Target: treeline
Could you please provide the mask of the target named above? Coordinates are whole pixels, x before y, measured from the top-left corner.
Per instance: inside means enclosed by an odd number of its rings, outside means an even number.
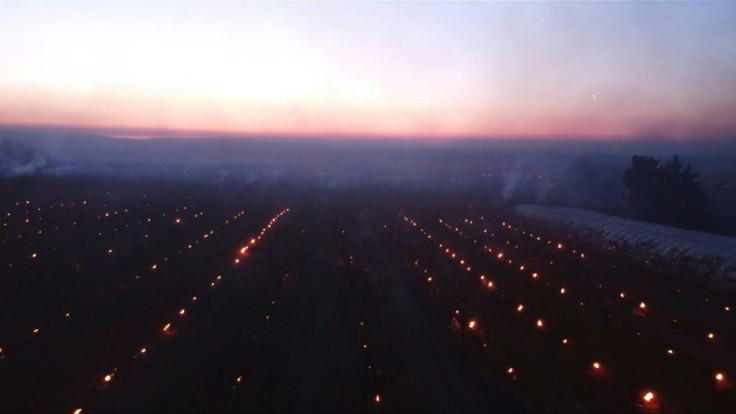
[[[670,161],[663,162],[650,156],[633,155],[631,164],[623,173],[623,182],[627,190],[627,199],[631,206],[639,213],[641,218],[647,221],[690,229],[707,231],[712,229],[714,224],[705,192],[697,179],[699,175],[692,171],[690,163],[683,163],[676,154]]]

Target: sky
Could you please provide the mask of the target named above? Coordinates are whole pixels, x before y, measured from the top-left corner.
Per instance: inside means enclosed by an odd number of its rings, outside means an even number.
[[[736,2],[426,2],[287,2],[1,2],[0,14],[0,126],[60,126],[100,131],[119,136],[292,135],[339,137],[468,138],[558,138],[607,139],[736,140]]]

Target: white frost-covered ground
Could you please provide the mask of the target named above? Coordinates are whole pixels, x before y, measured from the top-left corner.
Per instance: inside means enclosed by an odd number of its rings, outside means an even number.
[[[730,277],[736,277],[736,238],[682,229],[612,216],[581,209],[565,207],[551,207],[527,204],[517,206],[515,210],[518,214],[570,225],[577,228],[593,230],[610,240],[621,241],[658,253],[664,256],[690,256],[694,258],[700,258],[708,256],[721,258],[723,262],[723,268]]]

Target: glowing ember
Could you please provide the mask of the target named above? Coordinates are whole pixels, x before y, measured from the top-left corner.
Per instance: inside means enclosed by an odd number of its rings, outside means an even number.
[[[707,335],[707,338],[712,340],[716,337],[715,336],[713,332],[709,332]]]
[[[514,372],[514,368],[513,367],[509,367],[507,370],[507,373],[512,374]]]
[[[468,324],[468,326],[470,329],[474,329],[476,326],[476,321],[474,320],[470,320]]]
[[[536,323],[536,326],[540,328],[543,327],[544,323],[542,319],[538,319]]]
[[[643,302],[642,301],[639,305],[639,308],[643,310],[646,309],[647,305]]]
[[[241,383],[243,379],[243,376],[239,376],[236,378],[236,382],[238,383]]]
[[[380,403],[381,399],[379,394],[376,394],[375,398],[375,402],[378,403]]]
[[[718,371],[715,376],[716,381],[721,382],[723,382],[725,379],[725,375],[723,373],[719,372]]]
[[[73,414],[82,414],[82,408],[76,408],[73,412]]]
[[[592,367],[593,365],[593,368],[597,370],[600,369],[601,366],[599,362],[595,361],[597,362],[593,362]]]
[[[140,349],[140,354],[146,354],[147,350],[146,347],[144,347]]]
[[[568,339],[566,338],[565,337],[562,341],[562,344],[566,344],[568,343]]]
[[[655,399],[655,395],[653,392],[649,391],[648,391],[642,397],[645,403],[649,403],[653,401]]]
[[[171,327],[171,323],[168,323],[162,328],[163,332],[168,332]]]
[[[187,311],[183,308],[179,310],[179,315],[184,315],[186,312]]]
[[[522,312],[524,308],[524,306],[525,305],[522,304],[518,305],[517,310],[517,312]]]
[[[106,382],[106,383],[111,381],[112,379],[112,375],[110,374],[108,374],[104,376],[104,382]]]
[[[669,355],[673,355],[674,353],[675,352],[671,349],[668,349],[667,352]]]

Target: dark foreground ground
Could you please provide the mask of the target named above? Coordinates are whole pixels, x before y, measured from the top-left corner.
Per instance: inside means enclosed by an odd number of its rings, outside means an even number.
[[[179,411],[478,412],[576,411],[581,412],[732,412],[736,406],[736,328],[734,291],[707,287],[685,272],[556,227],[515,217],[470,194],[407,193],[375,188],[344,190],[176,185],[158,182],[115,182],[81,181],[67,185],[5,186],[0,224],[0,295],[0,411],[167,412]]]

